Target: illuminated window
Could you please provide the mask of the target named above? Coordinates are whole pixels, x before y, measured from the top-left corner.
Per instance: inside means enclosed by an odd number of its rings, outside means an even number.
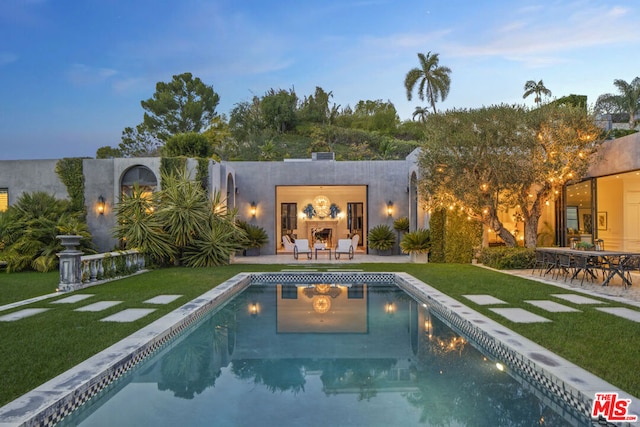
[[[5,212],[8,208],[8,189],[6,188],[0,188],[0,212]]]
[[[157,180],[155,174],[148,168],[144,166],[134,166],[128,170],[123,176],[121,182],[121,190],[123,194],[131,195],[134,185],[138,185],[143,191],[143,195],[150,197],[155,190],[157,185]]]

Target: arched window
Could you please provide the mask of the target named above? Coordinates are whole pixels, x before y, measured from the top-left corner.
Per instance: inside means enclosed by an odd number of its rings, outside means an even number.
[[[155,191],[157,186],[157,179],[154,173],[149,168],[139,165],[131,168],[126,171],[121,180],[121,190],[122,194],[131,195],[133,189],[136,184],[142,189],[144,193],[149,193],[149,195]]]

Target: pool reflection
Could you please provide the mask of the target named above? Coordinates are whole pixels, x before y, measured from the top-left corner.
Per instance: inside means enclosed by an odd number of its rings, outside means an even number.
[[[353,417],[368,421],[364,425],[389,425],[389,420],[407,425],[569,425],[567,421],[536,397],[528,384],[497,369],[495,362],[485,357],[420,304],[395,286],[358,284],[349,286],[329,284],[325,287],[254,285],[191,331],[187,336],[163,351],[162,357],[151,359],[125,381],[129,384],[156,384],[159,391],[170,391],[176,398],[194,401],[186,416],[216,410],[215,417],[222,417],[231,396],[252,400],[257,391],[267,406],[264,391],[290,402],[283,396],[294,395],[302,407],[307,399],[319,408],[330,410],[332,419],[325,425],[352,425]],[[283,419],[262,420],[261,425],[286,425],[292,407],[281,409]],[[330,300],[316,311],[314,301],[324,296]],[[386,420],[377,411],[390,411]],[[243,425],[239,418],[227,425]],[[354,406],[354,402],[365,403],[364,407]],[[140,411],[146,411],[140,402]]]

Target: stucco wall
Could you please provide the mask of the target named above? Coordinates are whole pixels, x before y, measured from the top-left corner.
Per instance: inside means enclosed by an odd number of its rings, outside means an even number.
[[[640,132],[630,135],[605,142],[596,156],[588,172],[587,177],[593,177],[603,176],[640,169]]]
[[[278,218],[275,218],[276,206],[275,187],[282,185],[368,185],[367,214],[369,229],[381,223],[393,226],[393,220],[402,216],[408,216],[408,195],[407,191],[409,167],[406,160],[390,161],[321,161],[253,162],[232,162],[236,175],[236,184],[238,191],[236,202],[241,218],[251,223],[263,227],[269,235],[269,244],[261,249],[262,254],[274,254],[276,250],[276,226]],[[260,214],[253,218],[249,216],[249,205],[253,200],[260,205]],[[392,201],[394,205],[394,215],[390,218],[386,212],[387,201]]]
[[[110,159],[101,160],[85,159],[83,162],[83,169],[85,177],[85,204],[87,212],[87,224],[92,234],[94,243],[100,252],[112,250],[116,247],[117,241],[112,235],[112,230],[115,225],[115,217],[114,213],[115,201],[115,188],[113,184],[114,178],[114,161]],[[101,195],[105,200],[105,210],[102,215],[97,212],[97,202]]]
[[[0,161],[0,187],[4,188],[8,188],[9,205],[15,204],[22,194],[26,192],[32,193],[38,191],[45,192],[59,199],[68,199],[68,195],[66,187],[61,181],[55,171],[58,160],[10,160],[8,161]]]

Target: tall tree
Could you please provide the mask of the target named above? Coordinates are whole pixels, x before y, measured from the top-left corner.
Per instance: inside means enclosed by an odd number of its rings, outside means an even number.
[[[476,219],[495,232],[510,246],[516,246],[515,236],[502,223],[500,213],[509,208],[518,208],[525,222],[525,246],[535,247],[538,222],[545,204],[565,182],[583,177],[588,167],[590,157],[602,141],[597,140],[600,130],[584,109],[568,106],[546,105],[533,111],[528,111],[522,107],[496,106],[473,110],[457,110],[430,117],[422,153],[419,163],[422,173],[421,187],[425,194],[430,194],[430,207],[464,210],[469,217]]]
[[[614,80],[614,84],[619,91],[619,95],[609,94],[604,94],[599,96],[595,107],[596,111],[603,113],[610,113],[627,112],[629,115],[629,129],[634,129],[636,124],[636,115],[640,109],[640,77],[636,77],[629,83],[623,80],[619,79]]]
[[[333,96],[333,92],[325,92],[322,88],[317,86],[315,90],[315,94],[304,98],[300,107],[299,114],[302,121],[305,121],[322,124],[331,123],[332,115],[336,110],[336,105],[334,104],[333,108],[329,106],[329,101]]]
[[[542,95],[551,97],[552,93],[544,84],[542,79],[537,82],[533,80],[528,80],[524,86],[524,90],[523,99],[525,99],[532,94],[536,94],[534,100],[537,105],[540,106],[542,101]]]
[[[168,83],[160,82],[156,84],[156,91],[152,98],[140,103],[145,111],[144,118],[144,126],[160,140],[165,141],[171,136],[179,133],[200,132],[206,128],[216,114],[215,109],[219,102],[219,95],[214,91],[212,86],[205,85],[199,78],[193,78],[192,73],[185,73],[178,75],[174,75],[172,81]]]
[[[125,157],[149,157],[158,155],[158,154],[163,142],[150,132],[143,122],[137,125],[135,129],[127,126],[122,132],[121,141],[117,150]]]
[[[362,129],[369,131],[375,131],[387,134],[393,134],[399,123],[399,118],[394,105],[390,101],[384,102],[381,100],[360,100],[356,106],[354,112],[354,119],[350,127]]]
[[[261,100],[260,105],[264,121],[267,126],[279,133],[283,133],[294,128],[296,121],[296,115],[298,100],[296,93],[293,89],[288,91],[281,89],[277,91],[270,89]]]
[[[119,148],[123,155],[132,157],[153,155],[157,155],[158,151],[170,137],[177,134],[193,132],[200,133],[207,128],[216,114],[215,110],[219,102],[219,95],[213,90],[212,86],[205,85],[200,79],[187,72],[179,75],[174,75],[171,82],[157,82],[156,91],[151,98],[141,101],[141,106],[145,110],[143,122],[133,128],[127,126],[122,133],[122,141]]]
[[[418,95],[421,101],[427,99],[433,109],[434,113],[437,113],[435,105],[438,99],[444,101],[448,95],[450,87],[450,77],[451,69],[447,67],[439,65],[439,54],[429,52],[425,55],[419,52],[418,55],[420,66],[412,69],[406,75],[404,84],[405,86],[408,100],[412,101],[412,93],[417,83],[418,85]]]

